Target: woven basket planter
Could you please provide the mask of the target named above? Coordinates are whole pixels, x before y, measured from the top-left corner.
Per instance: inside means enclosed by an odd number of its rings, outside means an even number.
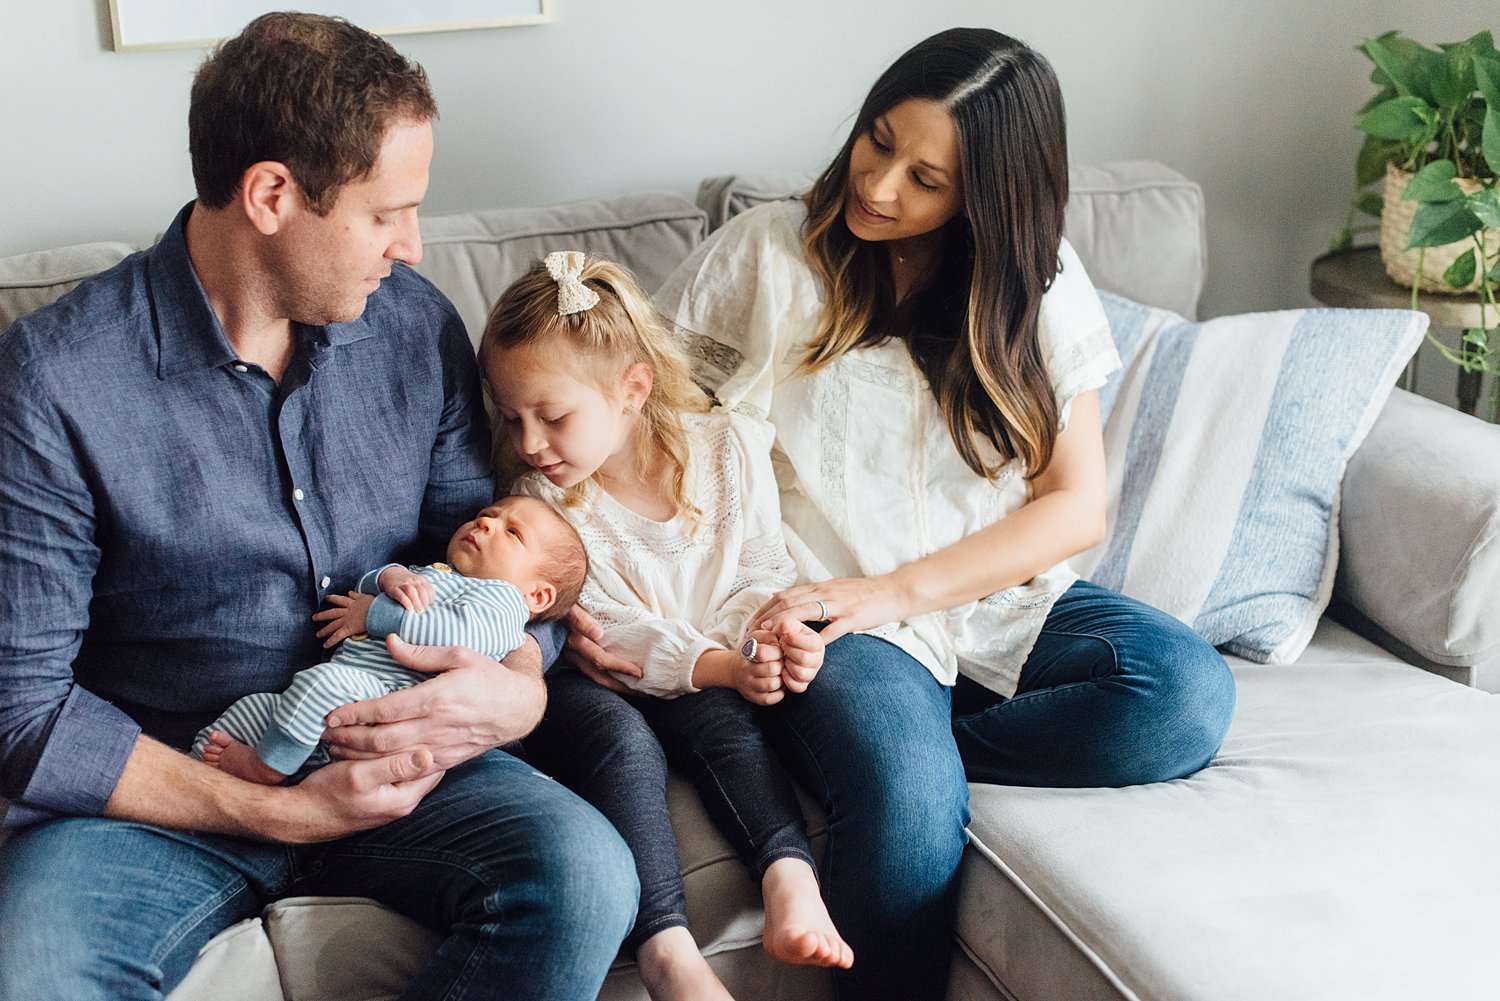
[[[1381,214],[1379,242],[1382,262],[1391,279],[1404,287],[1413,287],[1417,278],[1418,258],[1424,251],[1406,248],[1418,203],[1401,198],[1413,174],[1388,163],[1384,187],[1384,207]],[[1456,289],[1446,283],[1442,276],[1457,258],[1475,245],[1470,237],[1447,245],[1426,248],[1422,261],[1421,291],[1453,294],[1479,289],[1479,275],[1464,289]],[[1466,195],[1480,189],[1479,183],[1466,178],[1456,178],[1456,182]],[[1486,232],[1486,247],[1494,247],[1500,239],[1500,231],[1491,229]]]

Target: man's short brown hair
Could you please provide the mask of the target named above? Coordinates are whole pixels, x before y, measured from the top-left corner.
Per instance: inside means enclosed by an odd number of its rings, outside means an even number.
[[[437,118],[437,107],[424,70],[397,52],[389,43],[341,18],[280,11],[256,18],[237,36],[220,44],[201,66],[192,86],[189,116],[189,147],[199,202],[209,209],[223,208],[233,199],[246,169],[259,161],[285,163],[315,213],[327,214],[343,185],[367,175],[374,168],[387,127],[398,121],[427,122]]]

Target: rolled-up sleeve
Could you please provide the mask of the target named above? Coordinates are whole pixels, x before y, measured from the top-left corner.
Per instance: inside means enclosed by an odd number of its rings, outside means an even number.
[[[7,827],[33,812],[88,815],[99,814],[114,788],[141,730],[123,711],[75,684],[72,667],[87,622],[93,577],[100,559],[94,536],[94,513],[83,470],[68,443],[65,419],[48,403],[45,385],[21,358],[0,351],[0,521],[0,792],[20,807],[6,814]]]

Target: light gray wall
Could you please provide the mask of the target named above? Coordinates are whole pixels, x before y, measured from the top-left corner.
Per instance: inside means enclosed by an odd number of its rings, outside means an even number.
[[[1500,30],[1494,0],[1240,0],[1062,0],[1048,4],[1015,0],[761,0],[749,4],[699,0],[553,0],[554,22],[542,26],[399,36],[393,42],[428,68],[442,107],[428,211],[534,204],[648,187],[691,194],[703,175],[748,170],[815,170],[831,154],[874,76],[902,49],[933,31],[957,24],[991,25],[1028,40],[1053,60],[1067,96],[1073,159],[1155,158],[1202,182],[1209,207],[1210,273],[1204,315],[1306,304],[1306,267],[1341,223],[1352,189],[1355,111],[1371,91],[1357,41],[1394,27],[1428,42],[1457,40],[1485,27]],[[100,239],[148,240],[193,193],[185,152],[187,89],[203,51],[111,52],[105,0],[0,0],[0,255]]]

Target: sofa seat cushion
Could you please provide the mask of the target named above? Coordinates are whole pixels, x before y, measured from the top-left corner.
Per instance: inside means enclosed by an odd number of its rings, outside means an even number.
[[[367,1001],[395,998],[438,948],[440,936],[368,898],[293,897],[270,904],[259,918],[241,923],[220,934],[205,947],[188,978],[172,992],[168,1001],[223,1001],[225,984],[247,984],[243,997],[257,1001],[284,998],[288,1001]],[[668,800],[683,866],[690,926],[716,972],[737,997],[782,1001],[822,1001],[832,995],[827,971],[768,962],[761,947],[763,916],[758,887],[709,819],[690,784],[675,772],[669,777]],[[611,969],[600,995],[601,1001],[638,1000],[645,996],[632,957],[620,956]],[[804,796],[803,805],[815,856],[821,857],[828,827],[822,813]],[[274,987],[279,969],[280,990]]]
[[[1500,699],[1411,667],[1325,618],[1308,650],[1294,665],[1268,666],[1231,659],[1239,686],[1238,709],[1221,753],[1209,768],[1184,780],[1124,789],[1053,790],[974,786],[972,835],[961,890],[959,940],[970,962],[1019,1000],[1148,998],[1169,1001],[1262,1001],[1267,998],[1474,999],[1495,997],[1492,935],[1500,923],[1500,855],[1483,845],[1500,823]]]

